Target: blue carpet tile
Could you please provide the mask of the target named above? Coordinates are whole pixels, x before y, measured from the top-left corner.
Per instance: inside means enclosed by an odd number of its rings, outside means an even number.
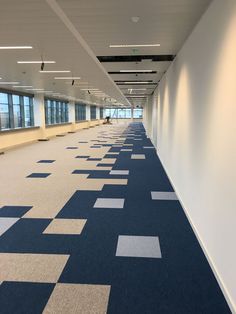
[[[47,301],[51,294],[55,284],[39,283],[15,282],[3,282],[0,286],[0,310],[1,314],[25,313],[30,314],[38,314],[42,313]]]
[[[43,234],[53,219],[20,219],[0,237],[0,252],[17,253],[66,254],[70,256],[59,278],[59,283],[95,285],[110,285],[111,289],[108,303],[107,314],[227,314],[231,313],[220,288],[185,214],[178,200],[152,200],[150,191],[174,192],[173,188],[157,155],[155,149],[144,149],[153,145],[146,135],[142,123],[131,123],[123,133],[110,132],[112,139],[125,136],[125,144],[134,144],[126,147],[133,152],[122,152],[118,155],[109,154],[109,152],[119,152],[120,148],[112,147],[104,158],[116,158],[115,164],[98,164],[98,168],[108,166],[115,170],[128,170],[130,175],[110,175],[110,171],[101,169],[95,170],[74,170],[73,174],[89,173],[89,178],[100,179],[108,178],[119,179],[128,179],[128,185],[105,185],[101,191],[76,191],[66,203],[57,215],[55,219],[87,219],[81,235]],[[3,282],[0,286],[0,313],[42,313],[55,284],[23,282]],[[31,207],[5,206],[0,209],[0,217],[22,217]],[[161,256],[145,256],[146,247],[139,247],[139,241],[158,239]],[[135,245],[123,248],[126,253],[122,255],[117,253],[118,242],[122,237],[134,241]],[[131,154],[145,155],[145,159],[131,159]],[[120,208],[110,205],[124,199],[124,204]],[[75,157],[99,161],[103,158],[91,158],[86,156]],[[136,248],[136,255],[129,254],[129,250],[133,252]],[[102,144],[107,147],[113,144]],[[132,135],[135,139],[128,139]],[[100,202],[101,206],[95,206]]]
[[[101,158],[91,158],[93,157],[86,159],[89,161],[101,161],[103,159]]]
[[[32,208],[32,206],[5,206],[1,208],[0,209],[0,217],[22,217],[26,212]]]
[[[33,173],[29,175],[28,174],[27,178],[46,178],[51,174],[49,173]]]
[[[80,155],[82,156],[76,156],[75,158],[87,159],[91,156],[85,155],[87,156],[83,155],[84,156]]]
[[[51,163],[55,162],[55,160],[39,160],[38,163]]]

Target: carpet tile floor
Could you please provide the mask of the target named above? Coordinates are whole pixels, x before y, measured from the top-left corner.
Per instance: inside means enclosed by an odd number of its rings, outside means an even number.
[[[139,122],[98,127],[18,148],[0,156],[0,314],[36,313],[127,314],[226,314],[231,313],[212,271],[182,208],[151,142],[147,137],[143,125]]]

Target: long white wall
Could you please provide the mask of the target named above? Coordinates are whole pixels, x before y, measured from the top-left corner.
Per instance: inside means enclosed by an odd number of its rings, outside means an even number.
[[[171,66],[161,81],[159,86],[154,95],[153,99],[149,101],[145,116],[148,133],[156,145],[158,153],[200,241],[217,276],[223,290],[231,306],[232,311],[236,311],[236,25],[236,0],[214,0],[209,7],[187,40]],[[152,119],[150,115],[150,105],[152,110]]]

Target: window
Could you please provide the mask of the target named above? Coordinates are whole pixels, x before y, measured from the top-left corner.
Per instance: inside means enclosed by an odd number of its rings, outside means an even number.
[[[13,106],[13,111],[14,127],[17,128],[22,127],[22,116],[23,116],[22,112],[22,108],[20,102],[20,96],[16,95],[14,95],[12,96]]]
[[[105,116],[109,116],[114,119],[124,119],[131,118],[131,109],[127,108],[114,108],[116,109],[112,108],[108,108],[110,109],[105,109]]]
[[[9,129],[10,127],[10,118],[9,107],[8,94],[4,93],[0,93],[0,125],[1,129]]]
[[[33,119],[33,111],[32,98],[30,97],[25,96],[23,97],[24,111],[24,126],[27,127],[32,126],[34,124]]]
[[[101,108],[100,106],[100,119],[103,119],[104,117],[104,108]]]
[[[133,118],[143,118],[143,109],[141,108],[137,109],[134,109],[133,112]]]
[[[23,96],[18,94],[6,93],[0,93],[0,130],[12,129],[17,128],[25,127],[29,127],[34,125],[33,112],[33,98],[29,96]]]
[[[46,125],[50,125],[57,124],[65,123],[69,121],[68,107],[68,103],[62,101],[58,101],[49,99],[45,99],[45,117]]]
[[[78,121],[82,121],[86,120],[86,106],[85,104],[81,104],[77,103],[76,105],[75,103],[75,120]]]
[[[91,120],[95,120],[96,118],[96,106],[90,106],[90,118]]]

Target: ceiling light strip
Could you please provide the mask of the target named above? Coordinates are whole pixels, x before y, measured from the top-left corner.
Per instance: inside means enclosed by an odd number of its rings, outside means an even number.
[[[18,64],[42,64],[42,62],[45,64],[54,64],[57,62],[53,61],[46,61],[43,60],[39,61],[17,61]]]
[[[73,80],[77,79],[81,79],[81,77],[54,77],[54,79],[59,80],[66,80],[69,79],[67,80],[71,79],[69,80],[73,79],[71,80],[75,79]]]
[[[72,71],[68,70],[49,70],[45,71],[38,71],[41,73],[69,73]]]
[[[7,50],[22,49],[33,49],[33,47],[31,46],[0,46],[0,50]]]
[[[135,47],[133,48],[138,47],[158,47],[161,45],[158,43],[156,44],[114,44],[108,46],[111,48],[130,48]]]
[[[0,84],[3,85],[15,85],[20,83],[18,82],[2,82],[1,80]]]

